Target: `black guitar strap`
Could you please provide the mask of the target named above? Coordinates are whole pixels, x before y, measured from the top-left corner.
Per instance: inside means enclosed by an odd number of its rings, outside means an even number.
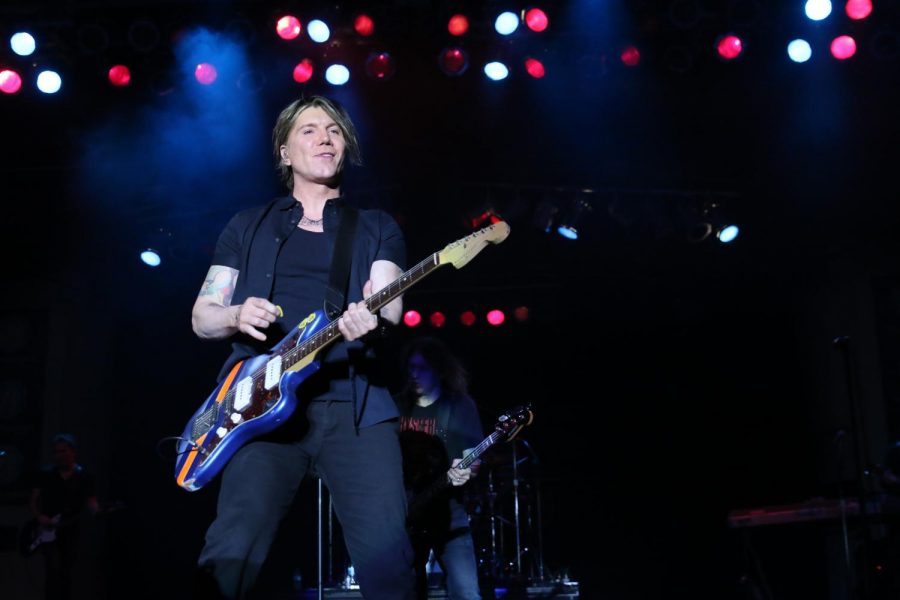
[[[348,286],[353,243],[358,219],[358,209],[345,205],[340,212],[340,219],[332,262],[329,283],[325,293],[324,309],[329,320],[334,320],[343,312]]]

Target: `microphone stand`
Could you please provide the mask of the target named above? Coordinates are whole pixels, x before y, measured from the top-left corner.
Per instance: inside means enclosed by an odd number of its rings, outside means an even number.
[[[516,536],[516,555],[517,575],[520,579],[522,574],[521,556],[522,552],[521,547],[520,522],[519,515],[519,493],[518,489],[519,485],[518,474],[518,462],[515,442],[513,442],[512,447],[513,481],[514,505],[515,532]]]

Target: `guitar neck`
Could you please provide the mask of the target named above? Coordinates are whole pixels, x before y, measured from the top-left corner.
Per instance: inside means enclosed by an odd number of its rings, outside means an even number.
[[[442,265],[438,253],[434,253],[401,275],[395,280],[365,300],[368,310],[372,313],[376,312]]]
[[[498,441],[501,436],[500,432],[494,431],[481,442],[456,465],[456,468],[464,469],[469,467],[491,446]]]

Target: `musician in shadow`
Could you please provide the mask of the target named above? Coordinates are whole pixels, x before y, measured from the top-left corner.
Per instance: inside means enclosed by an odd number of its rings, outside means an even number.
[[[415,551],[418,599],[426,599],[428,594],[427,563],[432,550],[444,574],[448,598],[455,600],[481,599],[474,543],[462,494],[463,487],[477,472],[479,460],[466,469],[457,467],[463,457],[478,445],[483,436],[483,426],[475,403],[467,391],[467,373],[459,360],[440,339],[420,336],[408,342],[402,354],[405,371],[404,384],[396,399],[401,413],[401,444],[404,461],[404,480],[410,496],[408,526]]]
[[[341,180],[347,161],[360,164],[360,147],[355,128],[345,109],[332,99],[313,96],[296,100],[282,110],[273,129],[273,154],[287,195],[240,212],[231,219],[219,236],[209,270],[194,305],[192,315],[193,332],[203,340],[232,340],[233,351],[220,372],[220,383],[241,360],[263,355],[282,340],[294,347],[288,339],[314,311],[331,324],[337,321],[337,340],[316,356],[321,368],[297,387],[298,404],[291,417],[270,432],[241,446],[221,472],[216,517],[208,529],[199,560],[195,597],[232,599],[264,594],[257,580],[282,522],[292,505],[300,483],[309,474],[317,474],[328,488],[363,596],[372,600],[403,600],[414,596],[414,576],[411,545],[405,529],[406,504],[398,430],[398,414],[379,361],[379,337],[387,324],[399,323],[403,299],[398,295],[372,313],[364,300],[399,278],[406,254],[404,237],[396,221],[382,210],[353,208],[342,193]],[[281,367],[274,360],[264,363],[267,377],[282,377]],[[229,418],[244,419],[237,411]]]
[[[23,544],[27,544],[26,552],[38,552],[43,556],[45,571],[45,599],[50,600],[67,600],[72,597],[73,572],[79,550],[79,522],[85,513],[96,515],[99,510],[93,475],[77,462],[77,447],[75,437],[67,433],[59,433],[52,438],[52,463],[38,473],[32,489],[30,505],[35,527],[30,528]]]

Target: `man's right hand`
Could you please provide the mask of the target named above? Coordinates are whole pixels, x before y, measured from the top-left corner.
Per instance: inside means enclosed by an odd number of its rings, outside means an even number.
[[[234,311],[234,326],[240,331],[260,341],[265,341],[268,337],[259,330],[265,329],[278,318],[283,315],[279,307],[263,298],[249,297],[243,304],[231,307]]]

